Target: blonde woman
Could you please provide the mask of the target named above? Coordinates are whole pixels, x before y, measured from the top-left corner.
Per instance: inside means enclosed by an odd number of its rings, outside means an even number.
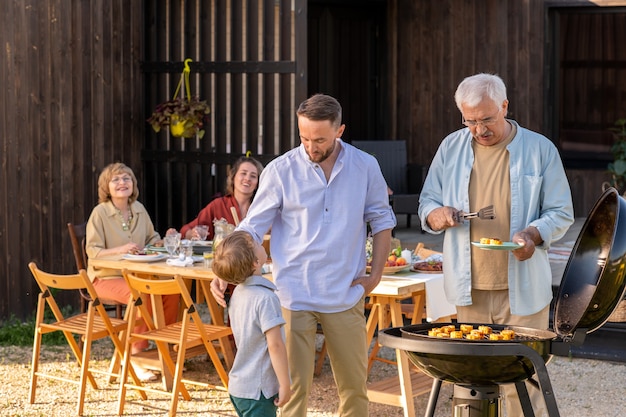
[[[94,258],[138,252],[147,245],[154,243],[160,239],[144,206],[137,200],[139,193],[136,178],[131,168],[122,163],[117,162],[109,165],[103,169],[98,180],[98,190],[99,204],[93,209],[88,221],[86,231],[86,251],[89,258]],[[130,298],[130,289],[123,278],[120,270],[104,269],[96,270],[89,266],[89,275],[99,296],[106,299],[110,299],[126,304]],[[177,318],[179,296],[163,296],[165,323],[174,323]],[[135,366],[136,374],[144,381],[156,380],[157,376],[151,371]],[[133,343],[131,354],[139,353],[147,347],[147,341]],[[137,333],[148,330],[144,323],[134,329]]]

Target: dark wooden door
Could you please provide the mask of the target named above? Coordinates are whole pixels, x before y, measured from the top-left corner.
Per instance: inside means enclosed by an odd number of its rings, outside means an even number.
[[[385,75],[385,25],[386,3],[382,1],[325,1],[313,0],[309,2],[308,19],[308,69],[309,73],[308,88],[309,95],[320,92],[332,95],[339,100],[343,108],[343,120],[347,127],[344,136],[345,141],[385,139],[387,134],[384,124],[386,109],[382,88]]]

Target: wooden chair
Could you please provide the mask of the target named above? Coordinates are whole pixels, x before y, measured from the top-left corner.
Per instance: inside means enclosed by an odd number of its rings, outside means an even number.
[[[407,215],[407,227],[411,229],[411,216],[417,216],[419,193],[421,189],[421,174],[418,181],[414,185],[411,177],[410,179],[408,170],[406,141],[402,140],[383,140],[357,141],[353,140],[351,144],[360,149],[373,155],[377,160],[388,186],[393,192],[390,196],[390,203],[395,214],[400,215],[402,214]],[[421,223],[418,217],[418,225],[422,233]]]
[[[164,372],[168,372],[174,376],[171,390],[169,394],[171,398],[169,416],[175,416],[180,393],[185,400],[192,400],[184,384],[192,384],[227,390],[228,383],[228,375],[213,343],[232,334],[231,327],[212,325],[203,323],[194,304],[188,289],[182,277],[177,275],[172,278],[162,279],[149,279],[143,278],[124,270],[123,275],[129,286],[132,296],[132,301],[128,306],[128,331],[124,344],[125,348],[119,396],[118,414],[123,414],[127,389],[132,389],[155,392],[166,392],[161,389],[153,389],[126,382],[128,370],[132,368],[131,364],[130,345],[139,340],[151,340],[156,344],[159,355],[165,367]],[[222,387],[182,379],[182,375],[187,349],[204,345],[204,354],[208,354],[222,382]],[[180,294],[182,306],[182,319],[175,323],[158,327],[152,317],[155,312],[149,312],[142,300],[151,296],[153,308],[157,306],[155,296]],[[136,324],[138,311],[148,327],[148,332],[136,334],[133,330]],[[175,364],[169,349],[169,344],[176,345],[177,355]]]
[[[441,254],[441,252],[425,248],[423,243],[419,242],[416,246],[416,247],[414,251],[414,255],[416,255],[423,259],[427,258],[432,255],[437,254]]]
[[[86,228],[86,223],[76,224],[69,222],[67,226],[71,242],[76,265],[78,271],[87,269],[87,255],[85,250]],[[123,319],[123,307],[126,305],[116,301],[101,299],[101,302],[105,305],[105,309],[110,310],[115,309],[115,317],[119,319]],[[92,299],[86,291],[81,289],[79,291],[81,307],[80,308],[81,313],[85,313],[87,304]]]
[[[30,262],[29,267],[41,291],[38,297],[34,337],[29,401],[32,405],[35,400],[38,378],[45,378],[77,384],[79,388],[77,411],[77,416],[83,414],[86,385],[88,380],[94,389],[98,388],[96,381],[93,374],[98,373],[108,375],[108,372],[90,369],[89,365],[92,341],[107,337],[111,339],[115,347],[115,355],[121,357],[123,346],[119,334],[127,330],[127,323],[122,320],[109,317],[102,304],[98,299],[92,284],[84,269],[73,275],[60,275],[48,273],[39,269],[34,262]],[[62,331],[80,367],[80,380],[71,379],[56,375],[46,373],[39,370],[42,335],[58,331]],[[64,317],[55,300],[52,289],[63,290],[73,290],[84,289],[93,299],[87,303],[86,312],[69,317]],[[51,310],[56,320],[51,323],[44,322],[44,313],[47,304]],[[80,335],[83,347],[81,351],[73,335]],[[136,383],[141,384],[133,370],[131,376]]]

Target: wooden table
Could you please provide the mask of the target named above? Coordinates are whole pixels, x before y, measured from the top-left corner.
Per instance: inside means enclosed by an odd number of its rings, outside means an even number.
[[[428,294],[427,287],[435,288],[432,284],[441,285],[443,278],[443,274],[400,273],[400,274],[384,276],[379,284],[370,295],[370,301],[372,305],[367,325],[367,340],[372,343],[376,329],[392,327],[400,327],[404,325],[402,306],[402,300],[411,299],[414,305],[412,323],[420,323],[422,319],[422,312],[426,306],[427,316],[437,320],[449,320],[451,315],[455,314],[455,307],[449,304],[438,290],[436,295]],[[408,358],[404,351],[396,349],[396,362],[383,360],[398,366],[398,376],[367,384],[369,401],[402,407],[405,417],[414,417],[415,413],[413,397],[430,391],[433,379],[410,365]],[[374,360],[382,360],[376,357],[380,346],[376,342],[370,352],[368,365],[370,369]],[[446,314],[442,316],[433,317],[426,300],[439,304],[438,314]],[[438,297],[435,301],[431,296]]]

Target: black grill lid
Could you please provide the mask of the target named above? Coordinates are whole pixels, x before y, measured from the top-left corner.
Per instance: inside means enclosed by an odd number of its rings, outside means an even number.
[[[578,329],[589,333],[602,326],[617,307],[625,292],[626,258],[626,200],[612,187],[604,192],[591,210],[580,232],[567,263],[560,286],[556,302],[554,316],[554,331],[562,337],[571,336]]]

